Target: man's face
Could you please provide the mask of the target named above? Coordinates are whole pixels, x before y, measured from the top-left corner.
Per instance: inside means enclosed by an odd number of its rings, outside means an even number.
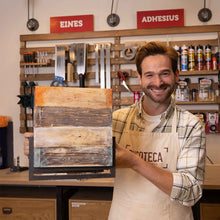
[[[138,73],[139,84],[140,82],[141,87],[145,94],[149,99],[155,103],[164,103],[170,100],[170,97],[175,88],[175,83],[178,82],[178,70],[175,75],[172,70],[171,62],[168,56],[164,55],[156,55],[152,56],[149,56],[145,58],[142,62],[141,66],[142,70],[142,78]]]

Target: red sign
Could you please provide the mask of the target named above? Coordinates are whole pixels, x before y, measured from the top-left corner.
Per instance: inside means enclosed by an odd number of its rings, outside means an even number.
[[[145,28],[167,27],[171,27],[184,26],[184,9],[176,9],[172,10],[165,10],[145,11],[141,11],[137,12],[137,27],[138,29]]]
[[[69,16],[55,17],[51,17],[50,20],[50,33],[57,33],[76,32],[80,32],[93,31],[93,15],[80,15],[78,16]]]

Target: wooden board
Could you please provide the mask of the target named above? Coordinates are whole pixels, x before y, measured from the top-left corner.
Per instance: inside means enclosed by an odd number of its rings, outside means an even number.
[[[34,167],[38,168],[43,167],[94,167],[113,166],[112,126],[112,90],[108,89],[84,88],[58,87],[43,87],[37,86],[35,90],[34,121]]]

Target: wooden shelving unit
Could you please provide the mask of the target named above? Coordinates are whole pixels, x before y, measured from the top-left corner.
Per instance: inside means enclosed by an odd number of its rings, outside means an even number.
[[[42,73],[42,72],[35,74],[25,74],[24,66],[26,65],[23,58],[24,51],[28,52],[40,50],[46,50],[49,57],[55,53],[55,47],[46,46],[44,47],[30,47],[26,45],[31,42],[49,42],[64,41],[71,40],[74,44],[74,40],[78,40],[80,39],[88,43],[88,52],[90,55],[95,52],[94,44],[90,43],[93,38],[102,41],[105,39],[111,39],[112,43],[111,44],[111,74],[113,94],[114,99],[113,102],[113,111],[123,106],[131,105],[133,102],[133,96],[129,94],[123,97],[122,94],[127,92],[123,86],[120,83],[117,77],[117,71],[121,69],[123,64],[131,65],[131,68],[127,69],[129,80],[137,77],[136,71],[134,69],[134,60],[127,60],[122,57],[121,53],[125,47],[125,43],[121,40],[125,37],[132,37],[133,41],[137,42],[139,40],[133,40],[139,36],[145,36],[164,35],[164,44],[168,35],[178,35],[200,33],[217,33],[217,38],[215,39],[176,41],[170,41],[168,42],[170,46],[185,44],[187,46],[192,45],[196,46],[199,45],[205,45],[209,44],[215,47],[219,47],[220,25],[211,25],[209,26],[198,26],[180,27],[166,28],[144,29],[125,30],[107,31],[86,32],[80,33],[70,33],[48,34],[22,35],[20,37],[20,95],[24,94],[24,90],[22,86],[22,81],[36,81],[40,83],[42,81],[48,81],[48,86],[49,86],[54,77],[54,73]],[[184,76],[188,77],[193,76],[197,77],[211,75],[218,76],[218,71],[204,71],[192,71],[180,72],[180,76]],[[20,132],[25,133],[25,110],[21,105],[20,112]],[[215,104],[220,105],[219,100],[214,102],[197,102],[177,103],[180,104],[194,105],[207,104]],[[86,74],[86,83],[95,79],[95,71],[88,71]],[[95,61],[94,56],[88,56],[87,63],[88,67],[92,67],[95,66]],[[129,88],[133,91],[140,91],[140,85],[128,83]],[[42,66],[35,65],[37,68],[54,67],[54,60],[52,59],[49,64]],[[198,88],[198,83],[192,83],[189,89]],[[28,112],[27,117],[28,120],[32,120],[32,114]],[[28,131],[33,131],[32,126],[28,126]],[[216,82],[213,87],[218,90],[218,85]],[[79,80],[77,74],[75,74],[75,81]],[[92,85],[91,87],[99,87],[99,85]]]

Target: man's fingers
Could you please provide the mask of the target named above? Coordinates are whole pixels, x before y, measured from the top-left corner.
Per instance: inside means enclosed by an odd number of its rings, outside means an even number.
[[[24,134],[25,139],[26,138],[33,137],[34,136],[33,132],[27,132],[25,133]]]

